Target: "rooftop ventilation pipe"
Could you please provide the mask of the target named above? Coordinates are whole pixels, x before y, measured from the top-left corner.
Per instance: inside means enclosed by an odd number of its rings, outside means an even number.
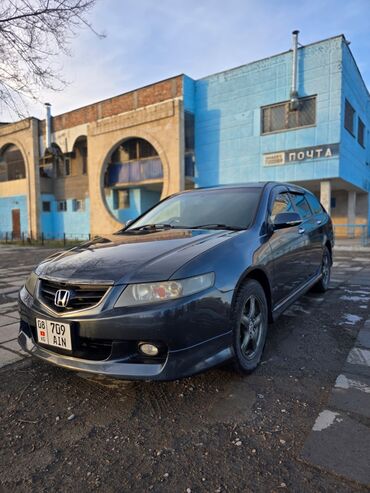
[[[292,49],[293,53],[292,68],[292,79],[290,97],[290,110],[294,110],[298,109],[299,105],[299,100],[297,88],[297,82],[298,60],[298,35],[300,31],[296,30],[292,32]]]
[[[50,150],[51,146],[51,104],[49,103],[45,103],[46,115],[46,149]]]

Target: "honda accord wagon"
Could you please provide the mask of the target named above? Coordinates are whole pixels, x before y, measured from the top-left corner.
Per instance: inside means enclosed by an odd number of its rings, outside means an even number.
[[[38,265],[19,293],[20,324],[19,343],[24,350],[36,357],[64,368],[126,379],[169,380],[192,375],[231,359],[239,372],[249,373],[257,367],[262,357],[269,326],[286,308],[311,288],[323,292],[328,289],[333,253],[333,232],[331,219],[315,196],[305,189],[288,184],[270,182],[199,189],[179,193],[165,199],[115,234],[98,237],[71,249],[52,255]]]

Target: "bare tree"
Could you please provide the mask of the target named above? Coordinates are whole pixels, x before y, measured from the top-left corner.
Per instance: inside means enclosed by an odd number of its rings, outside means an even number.
[[[60,90],[65,86],[66,82],[61,75],[61,69],[57,64],[57,55],[62,53],[69,54],[68,47],[70,39],[75,35],[80,27],[87,27],[95,32],[87,19],[87,15],[97,0],[0,0],[0,110],[22,117],[26,116],[27,99],[39,100],[39,94],[42,89]]]

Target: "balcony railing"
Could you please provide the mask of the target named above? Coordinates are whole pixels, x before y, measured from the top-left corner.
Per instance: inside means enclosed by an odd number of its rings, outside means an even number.
[[[134,183],[143,181],[163,178],[163,170],[160,158],[155,158],[153,159],[146,159],[134,161],[127,163],[114,163],[109,165],[107,175],[107,185],[110,186],[120,183]]]

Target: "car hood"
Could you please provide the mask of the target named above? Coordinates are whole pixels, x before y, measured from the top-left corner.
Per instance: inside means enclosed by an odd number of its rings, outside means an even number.
[[[39,275],[62,280],[75,281],[79,280],[123,284],[138,282],[158,281],[168,279],[181,267],[192,259],[237,234],[238,232],[229,231],[174,229],[152,232],[145,232],[126,234],[115,234],[97,238],[66,251],[55,254],[49,257],[38,266],[35,272]]]

